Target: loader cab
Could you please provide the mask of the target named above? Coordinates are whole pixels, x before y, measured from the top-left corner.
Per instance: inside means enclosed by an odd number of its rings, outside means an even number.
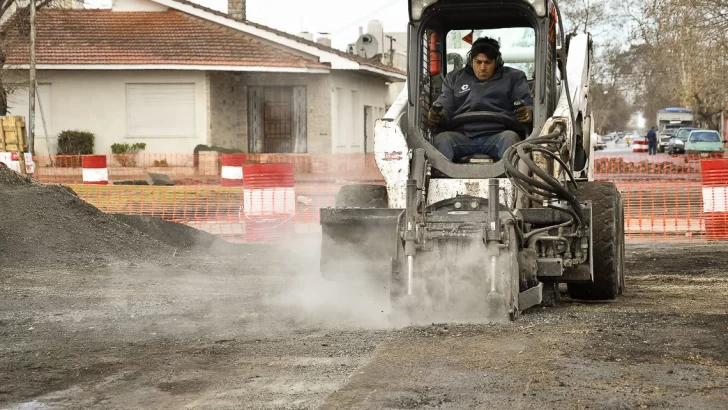
[[[479,155],[456,159],[452,162],[448,160],[432,145],[436,134],[443,129],[431,129],[427,124],[427,115],[430,108],[440,95],[445,76],[464,67],[469,63],[466,56],[471,46],[471,42],[485,36],[499,40],[505,66],[519,69],[525,73],[534,103],[533,126],[516,132],[524,139],[538,134],[546,121],[553,114],[560,87],[557,50],[559,38],[554,6],[546,0],[410,0],[408,88],[408,107],[405,127],[409,148],[424,148],[432,166],[442,174],[452,178],[491,178],[504,174],[501,162]],[[511,111],[510,125],[506,123],[507,118],[500,118],[483,112],[482,121],[499,121],[511,129],[521,126]]]

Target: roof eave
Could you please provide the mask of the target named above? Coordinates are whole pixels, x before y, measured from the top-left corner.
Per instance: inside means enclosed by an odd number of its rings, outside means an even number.
[[[175,0],[151,0],[157,3],[182,12],[212,21],[227,27],[233,28],[246,33],[265,39],[319,58],[320,62],[330,65],[332,69],[353,70],[359,70],[362,66],[367,71],[386,73],[385,76],[399,80],[403,80],[407,77],[402,74],[363,65],[356,61],[342,56],[334,52],[330,52],[315,46],[306,44],[268,30],[263,29],[232,18],[209,11],[191,4],[181,3]]]
[[[37,64],[35,69],[42,70],[178,70],[201,71],[220,71],[243,72],[264,72],[322,74],[330,73],[330,69],[322,68],[292,67],[247,66],[215,65],[196,65],[174,64]],[[29,64],[7,64],[6,69],[29,69]]]
[[[334,53],[327,52],[316,47],[307,45],[266,30],[261,29],[231,18],[222,16],[193,6],[188,4],[178,2],[174,0],[151,0],[157,3],[182,12],[217,23],[218,24],[241,31],[254,36],[265,39],[319,58],[321,63],[330,63],[333,69],[350,69],[357,65],[357,63],[339,56]]]
[[[406,75],[402,74],[395,73],[385,70],[380,69],[372,66],[360,65],[360,70],[380,75],[386,77],[389,81],[396,82],[401,82],[406,81]]]

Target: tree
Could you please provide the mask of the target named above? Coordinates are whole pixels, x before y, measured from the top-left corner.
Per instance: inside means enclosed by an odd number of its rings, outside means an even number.
[[[8,97],[14,90],[20,78],[7,70],[6,65],[8,54],[8,42],[10,38],[16,39],[19,38],[29,42],[30,25],[29,24],[29,8],[30,2],[19,2],[16,0],[0,0],[0,32],[0,116],[7,115],[8,107]],[[61,7],[69,3],[68,1],[58,0],[34,0],[36,5],[36,9],[40,9],[48,7]]]
[[[564,18],[564,28],[566,32],[574,33],[589,32],[592,36],[594,43],[594,52],[591,71],[590,102],[595,130],[599,133],[624,130],[633,114],[634,108],[632,101],[635,96],[628,93],[629,87],[624,87],[626,70],[624,58],[621,50],[623,42],[618,37],[624,36],[619,23],[622,17],[613,11],[619,8],[617,4],[618,0],[599,1],[595,0],[568,0],[561,3],[562,18]]]
[[[645,64],[650,64],[653,68],[643,67],[644,70],[654,72],[654,77],[663,83],[663,88],[673,93],[669,101],[693,110],[697,120],[705,126],[716,128],[718,115],[725,109],[728,98],[728,59],[725,54],[728,50],[728,38],[725,33],[728,26],[728,0],[646,0],[641,8],[634,42],[640,42],[647,53],[641,54]],[[645,95],[646,99],[655,99],[654,95]]]

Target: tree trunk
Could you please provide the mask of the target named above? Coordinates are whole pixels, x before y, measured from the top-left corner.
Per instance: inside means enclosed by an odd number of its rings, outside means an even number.
[[[7,100],[7,91],[4,84],[0,83],[0,116],[6,116],[7,114],[8,109]],[[2,70],[1,66],[0,70]]]
[[[6,34],[4,31],[0,31],[0,116],[7,116],[8,106],[7,102],[8,93],[7,86],[4,80],[5,74],[4,70],[5,70],[4,66],[6,61],[6,55],[4,47],[5,40]]]

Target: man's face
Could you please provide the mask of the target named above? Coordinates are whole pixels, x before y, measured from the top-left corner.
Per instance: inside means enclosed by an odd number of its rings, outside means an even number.
[[[495,70],[496,60],[488,57],[483,53],[480,53],[473,57],[472,64],[474,72],[478,80],[485,81],[489,79],[493,74]]]

